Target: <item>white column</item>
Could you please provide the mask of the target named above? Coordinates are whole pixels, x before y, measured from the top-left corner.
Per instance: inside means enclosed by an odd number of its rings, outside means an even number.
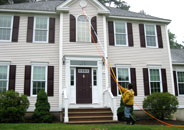
[[[62,74],[63,60],[62,62],[63,54],[63,45],[62,47],[63,43],[63,13],[60,13],[59,28],[60,26],[59,35],[59,111],[61,111],[62,107]]]

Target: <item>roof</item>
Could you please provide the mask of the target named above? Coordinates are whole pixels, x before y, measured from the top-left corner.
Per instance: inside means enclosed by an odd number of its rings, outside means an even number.
[[[184,63],[184,49],[171,49],[171,53],[172,61],[173,64],[179,64],[177,63],[181,64]]]
[[[0,5],[0,9],[15,10],[26,10],[43,11],[49,11],[56,12],[56,10],[57,6],[61,4],[65,1],[67,0],[50,0],[48,1],[37,2],[31,3],[28,2],[24,3],[15,4],[9,5],[11,4],[7,5]],[[134,12],[121,9],[114,8],[110,7],[106,7],[110,10],[110,16],[117,16],[131,18],[147,19],[154,20],[166,20],[168,22],[171,20],[165,19],[164,19],[152,16],[139,13]]]

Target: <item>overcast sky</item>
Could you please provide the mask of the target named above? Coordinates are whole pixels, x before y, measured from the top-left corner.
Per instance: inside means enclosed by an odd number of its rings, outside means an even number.
[[[131,6],[130,11],[140,12],[138,11],[143,10],[150,15],[159,17],[172,20],[173,21],[169,24],[168,29],[170,29],[172,33],[176,34],[176,38],[178,42],[178,43],[182,43],[183,40],[184,42],[184,0],[124,0]]]

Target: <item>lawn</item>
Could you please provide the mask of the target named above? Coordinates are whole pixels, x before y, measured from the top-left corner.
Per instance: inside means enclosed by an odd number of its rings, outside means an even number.
[[[165,126],[151,125],[133,125],[135,126],[129,125],[117,124],[113,124],[95,125],[69,125],[60,123],[46,124],[36,124],[30,123],[32,124],[28,124],[24,123],[26,124],[0,124],[0,130],[183,130],[184,128],[170,127]]]

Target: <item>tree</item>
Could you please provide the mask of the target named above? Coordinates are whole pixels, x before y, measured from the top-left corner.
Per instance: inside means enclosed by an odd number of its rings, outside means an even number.
[[[11,0],[15,2],[13,3],[19,3],[28,2],[30,0]],[[9,0],[0,0],[0,5],[7,4],[9,3]]]
[[[101,3],[110,7],[114,7],[119,8],[126,10],[129,10],[130,7],[125,1],[121,0],[99,0],[100,3],[101,1]]]
[[[180,49],[184,48],[184,46],[178,43],[177,43],[176,39],[176,35],[169,30],[168,29],[169,40],[170,44],[170,48],[176,48]]]

